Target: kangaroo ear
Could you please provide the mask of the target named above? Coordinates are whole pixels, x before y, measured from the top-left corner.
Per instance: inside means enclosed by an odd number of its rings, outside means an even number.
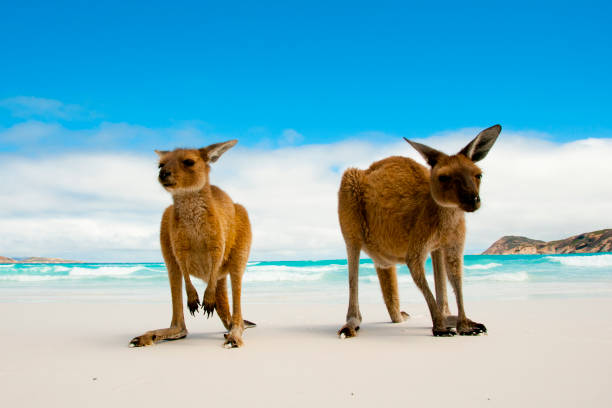
[[[232,147],[237,144],[238,140],[232,140],[224,142],[213,144],[199,150],[201,156],[205,161],[210,163],[212,162],[216,162],[220,156]]]
[[[475,138],[459,152],[468,158],[475,162],[484,159],[495,142],[501,131],[501,125],[497,124],[482,131]]]
[[[159,157],[160,158],[169,152],[167,151],[165,151],[155,150],[155,152]]]
[[[441,158],[445,156],[445,154],[437,150],[423,144],[418,143],[410,140],[404,137],[404,140],[410,144],[415,150],[417,150],[430,166],[433,168]]]

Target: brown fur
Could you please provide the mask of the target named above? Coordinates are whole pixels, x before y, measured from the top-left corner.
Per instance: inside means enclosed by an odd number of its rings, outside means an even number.
[[[131,341],[130,346],[145,346],[164,340],[184,338],[187,334],[183,311],[182,284],[184,280],[187,297],[187,303],[192,315],[199,309],[200,303],[197,291],[191,281],[191,275],[207,283],[202,302],[202,310],[209,318],[215,309],[227,330],[225,343],[226,347],[239,347],[243,344],[242,335],[245,325],[254,325],[243,320],[241,312],[241,284],[249,254],[251,242],[251,228],[247,212],[243,206],[234,203],[224,191],[209,183],[210,163],[214,162],[227,150],[238,142],[234,140],[216,144],[200,149],[177,149],[173,151],[157,152],[160,157],[160,166],[159,182],[172,194],[174,204],[167,208],[162,217],[160,238],[162,250],[168,271],[172,297],[172,320],[169,328],[149,331]],[[227,278],[229,274],[231,284],[233,309],[230,313],[227,291]]]
[[[404,320],[408,315],[399,310],[399,299],[395,264],[406,263],[417,286],[422,292],[427,302],[433,322],[433,334],[437,336],[449,336],[456,333],[447,327],[450,323],[456,324],[457,333],[464,335],[486,332],[485,326],[467,319],[464,312],[462,289],[463,250],[465,239],[465,211],[472,212],[480,207],[479,193],[481,170],[473,163],[484,158],[500,133],[501,127],[497,125],[483,131],[458,154],[450,156],[424,145],[408,141],[426,160],[432,171],[408,158],[393,156],[374,163],[367,170],[349,169],[343,175],[339,191],[339,220],[347,250],[350,292],[346,324],[338,331],[339,336],[354,337],[362,320],[358,300],[358,272],[360,251],[364,250],[372,259],[376,267],[385,303],[392,321],[396,323]],[[424,264],[429,253],[433,260],[437,301],[432,294],[426,281]],[[456,295],[458,316],[450,318],[446,293],[446,280],[447,274]]]

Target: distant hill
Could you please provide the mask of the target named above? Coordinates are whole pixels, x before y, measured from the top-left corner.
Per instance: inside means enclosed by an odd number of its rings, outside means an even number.
[[[32,257],[26,258],[16,260],[11,258],[0,256],[0,263],[80,263],[80,261],[67,260],[58,258]]]
[[[573,236],[565,239],[547,242],[518,236],[505,236],[494,243],[482,254],[484,255],[534,254],[558,254],[583,253],[612,252],[612,229],[606,229]]]

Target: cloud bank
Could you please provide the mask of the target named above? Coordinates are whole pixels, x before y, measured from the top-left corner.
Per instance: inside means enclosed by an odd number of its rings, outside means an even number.
[[[36,97],[28,96],[17,96],[0,100],[0,106],[9,110],[14,117],[25,118],[30,118],[34,117],[39,118],[68,120],[90,118],[96,115],[92,112],[88,112],[79,105],[67,104],[59,100]]]
[[[161,261],[158,239],[159,222],[163,209],[171,203],[171,198],[156,182],[157,169],[155,154],[147,150],[146,154],[119,152],[80,152],[34,156],[16,153],[0,155],[5,170],[4,199],[0,201],[0,256],[58,256],[94,261]],[[422,159],[403,141],[380,144],[358,140],[348,140],[336,143],[264,149],[237,147],[231,150],[212,166],[211,180],[248,209],[253,226],[254,236],[251,260],[321,259],[345,258],[344,245],[339,229],[336,212],[336,196],[341,174],[348,167],[366,168],[371,162],[392,155],[409,156],[422,163]],[[485,173],[481,194],[484,203],[480,210],[467,216],[468,232],[466,253],[479,253],[502,235],[522,235],[545,240],[562,238],[578,233],[611,226],[612,189],[608,188],[612,171],[607,163],[612,154],[612,139],[588,139],[559,144],[528,135],[503,131],[499,140],[485,160],[479,163]],[[420,141],[450,153],[462,148],[478,131],[471,129],[437,135]]]

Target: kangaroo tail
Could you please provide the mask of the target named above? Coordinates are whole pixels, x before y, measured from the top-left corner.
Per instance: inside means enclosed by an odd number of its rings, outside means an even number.
[[[341,227],[343,227],[343,212],[348,212],[350,217],[354,221],[358,220],[361,229],[362,239],[366,240],[369,234],[365,201],[365,193],[362,187],[361,179],[363,171],[355,168],[349,168],[344,173],[342,177],[339,193],[339,210]]]

